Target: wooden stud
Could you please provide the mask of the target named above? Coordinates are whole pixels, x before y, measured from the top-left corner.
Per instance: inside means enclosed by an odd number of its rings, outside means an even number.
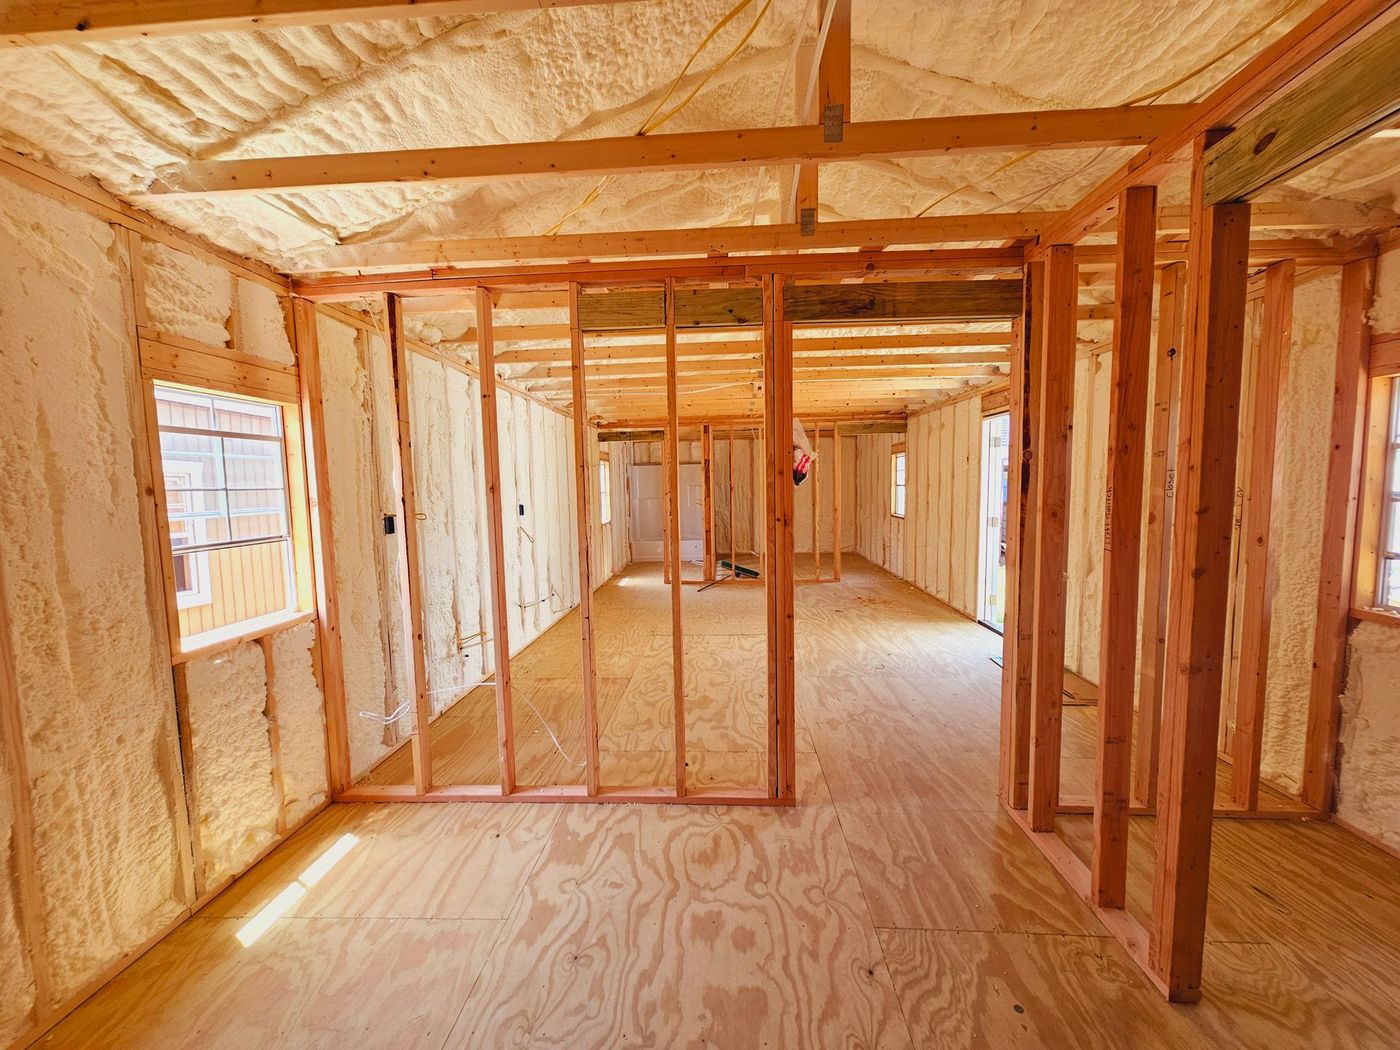
[[[1008,457],[1007,598],[1003,637],[999,776],[999,796],[1011,809],[1024,810],[1028,803],[1031,696],[1034,641],[1036,518],[1036,449],[1040,391],[1038,379],[1044,360],[1044,262],[1033,261],[1026,264],[1024,304],[1013,345],[1009,388],[1010,446]]]
[[[714,581],[716,577],[716,549],[714,495],[714,442],[712,425],[702,424],[703,521],[704,550],[703,567],[703,578],[707,581]]]
[[[490,555],[492,627],[494,650],[499,762],[502,796],[510,796],[516,789],[516,763],[513,724],[513,703],[510,666],[509,629],[509,608],[506,589],[500,470],[499,435],[491,298],[487,289],[479,287],[476,294],[478,361],[480,389],[488,543]]]
[[[171,682],[173,704],[173,681],[168,678],[175,654],[180,652],[177,590],[173,576],[173,553],[168,546],[168,521],[164,515],[164,484],[158,433],[155,429],[154,389],[142,374],[139,333],[142,325],[148,319],[141,238],[136,232],[113,225],[113,232],[121,263],[125,264],[127,278],[120,289],[131,320],[127,380],[127,408],[133,436],[132,460],[139,495],[138,506],[146,572],[146,592],[150,604],[153,647],[151,657],[154,680]],[[182,901],[191,905],[196,899],[191,817],[183,789],[172,785],[171,798]],[[174,740],[164,737],[161,744],[166,769],[181,769],[178,723]]]
[[[679,424],[676,370],[675,288],[673,279],[667,279],[664,286],[664,309],[666,321],[667,407],[668,419],[666,433],[667,458],[665,467],[667,495],[666,506],[667,531],[666,536],[667,560],[670,566],[673,695],[674,701],[675,789],[679,798],[687,793],[687,779],[685,705],[685,651],[682,620],[682,569],[680,532],[679,445]]]
[[[397,440],[390,448],[393,478],[400,514],[402,539],[397,549],[401,627],[405,634],[405,647],[411,655],[405,671],[415,714],[412,740],[415,789],[425,794],[432,786],[431,708],[427,682],[422,604],[423,585],[418,543],[418,523],[411,419],[412,403],[410,367],[407,349],[404,345],[403,316],[399,296],[388,295],[385,302],[397,425]]]
[[[1178,502],[1175,528],[1162,740],[1150,966],[1173,1002],[1199,999],[1206,913],[1226,618],[1230,584],[1229,553],[1233,528],[1249,228],[1248,204],[1204,205],[1202,195],[1202,155],[1221,133],[1209,132],[1196,140],[1190,198],[1197,209],[1188,267],[1190,318],[1182,367]]]
[[[576,488],[576,507],[578,542],[579,597],[582,655],[582,689],[586,787],[591,796],[599,793],[599,773],[596,658],[593,631],[593,575],[590,552],[592,475],[588,454],[587,407],[586,377],[583,366],[584,356],[583,336],[578,324],[578,284],[572,283],[569,289],[572,362],[572,419]]]
[[[813,442],[814,455],[811,466],[810,478],[811,484],[811,530],[814,565],[814,580],[819,580],[821,576],[820,535],[819,527],[820,517],[820,508],[818,462],[820,457],[820,424],[813,423]]]
[[[1053,245],[1046,251],[1043,344],[1037,376],[1039,420],[1036,429],[1036,491],[1034,633],[1032,637],[1031,752],[1029,775],[1029,822],[1034,831],[1052,831],[1059,790],[1061,756],[1061,700],[1063,684],[1069,493],[1069,445],[1073,414],[1074,387],[1076,274],[1072,245]]]
[[[263,634],[257,640],[263,657],[266,685],[266,697],[264,716],[267,722],[267,730],[271,761],[270,773],[277,806],[275,825],[278,836],[284,835],[287,831],[286,814],[286,797],[281,752],[280,726],[272,645],[275,634]]]
[[[735,500],[735,476],[734,472],[735,460],[735,433],[733,425],[728,428],[728,466],[729,500],[728,505],[729,517],[730,559],[730,578],[738,579],[734,568],[737,564],[737,532],[738,518]],[[750,481],[752,478],[752,470],[750,470]]]
[[[317,649],[320,666],[320,680],[324,698],[329,790],[333,797],[350,787],[351,776],[342,644],[339,622],[331,494],[329,488],[329,467],[325,433],[323,390],[315,305],[305,299],[295,299],[292,304],[294,343],[299,369],[300,415],[311,522],[311,535],[317,616]]]
[[[1147,413],[1147,383],[1150,366],[1153,311],[1156,187],[1126,189],[1119,207],[1119,262],[1116,286],[1117,315],[1114,324],[1103,546],[1103,605],[1100,647],[1097,766],[1091,893],[1099,908],[1121,908],[1125,905],[1131,768],[1131,751],[1136,670],[1142,513]]]
[[[781,278],[771,276],[764,279],[765,315],[764,337],[765,345],[764,389],[766,402],[764,435],[766,466],[764,491],[767,527],[764,580],[768,614],[769,707],[769,788],[774,799],[795,799],[795,692],[793,552],[793,486],[791,476],[792,422],[792,325],[784,316],[785,287]]]
[[[1165,670],[1168,601],[1173,512],[1175,501],[1177,428],[1181,350],[1184,344],[1186,277],[1186,263],[1172,263],[1160,270],[1152,426],[1152,460],[1149,468],[1147,533],[1143,553],[1143,625],[1139,663],[1138,710],[1135,726],[1133,798],[1144,806],[1155,807],[1158,782],[1161,709]]]
[[[20,948],[29,960],[34,992],[34,1017],[38,1023],[53,1006],[54,986],[49,958],[46,913],[34,834],[35,825],[32,807],[31,782],[25,745],[23,714],[9,618],[9,603],[0,564],[0,744],[9,781],[10,825],[9,845]],[[187,818],[179,812],[175,818],[182,822]]]
[[[1360,476],[1364,438],[1364,411],[1369,374],[1370,327],[1367,318],[1375,290],[1375,259],[1348,264],[1342,271],[1341,312],[1333,396],[1330,449],[1324,507],[1320,576],[1301,799],[1307,805],[1325,814],[1332,810],[1335,787],[1335,767],[1340,714],[1340,694],[1344,685]]]
[[[833,513],[832,517],[833,527],[833,581],[840,582],[842,574],[842,498],[844,486],[842,467],[841,426],[839,422],[833,422],[832,427],[833,449]]]
[[[1264,703],[1267,689],[1273,594],[1276,577],[1276,561],[1271,533],[1273,509],[1281,497],[1283,476],[1277,452],[1283,445],[1287,423],[1279,411],[1291,351],[1295,266],[1290,262],[1279,262],[1265,270],[1262,325],[1253,368],[1253,418],[1242,528],[1244,588],[1238,613],[1242,631],[1235,702],[1235,730],[1232,754],[1232,801],[1248,810],[1258,809]]]

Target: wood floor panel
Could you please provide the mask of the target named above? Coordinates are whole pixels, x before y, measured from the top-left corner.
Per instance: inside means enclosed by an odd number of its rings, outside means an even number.
[[[678,807],[572,808],[562,817],[552,845],[502,934],[514,950],[494,953],[447,1044],[454,1047],[536,1046],[907,1047],[906,1032],[835,813],[812,760],[802,760],[803,804],[795,809],[722,810]]]
[[[356,805],[335,805],[206,907],[204,914],[217,917],[247,917],[257,913],[328,854],[341,857],[285,912],[290,916],[356,918],[504,918],[518,893],[521,883],[547,845],[557,808],[495,805]]]
[[[288,1047],[339,1050],[349,1047],[439,1048],[499,934],[500,920],[281,919],[246,949],[236,937],[245,920],[196,917],[174,932],[56,1028],[38,1045],[73,1050],[157,1050],[197,1047],[201,1050],[246,1050],[257,1047]]]

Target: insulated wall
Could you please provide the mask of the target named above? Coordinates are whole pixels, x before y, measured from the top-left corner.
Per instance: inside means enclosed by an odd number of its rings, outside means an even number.
[[[136,240],[68,204],[0,180],[0,381],[8,394],[0,419],[0,612],[3,646],[13,653],[13,680],[0,660],[0,705],[4,705],[0,809],[0,1041],[7,1044],[64,1009],[185,915],[196,900],[239,872],[325,798],[326,772],[314,624],[303,623],[270,640],[267,656],[256,642],[190,661],[183,671],[189,765],[182,762],[154,506],[137,481],[149,458],[136,340],[139,298],[146,309],[143,334],[185,339],[291,367],[294,360],[279,295],[192,254]],[[44,972],[32,969],[20,929],[34,936]],[[32,843],[36,871],[31,883],[21,865],[22,848]],[[21,910],[20,878],[37,894],[37,909]],[[275,758],[269,741],[274,710],[283,744]],[[31,820],[14,819],[27,806]]]
[[[973,397],[921,411],[910,417],[906,434],[861,435],[855,438],[856,550],[862,555],[969,616],[976,617],[976,597],[981,449],[981,397]],[[906,514],[901,519],[891,513],[893,449],[903,443],[906,453]]]
[[[833,551],[833,511],[836,491],[834,442],[829,433],[829,427],[824,427],[822,437],[813,443],[813,450],[816,455],[816,473],[794,491],[793,533],[796,553],[809,553],[813,551],[813,525],[814,511],[817,525],[816,542],[824,554]],[[852,459],[855,437],[843,438],[841,471],[842,511],[842,549],[850,549],[854,543],[854,472]],[[827,561],[822,571],[829,576],[828,565]],[[813,507],[813,492],[818,505]],[[814,432],[809,426],[809,439]],[[758,445],[761,457],[761,441]],[[759,462],[760,477],[762,466]]]

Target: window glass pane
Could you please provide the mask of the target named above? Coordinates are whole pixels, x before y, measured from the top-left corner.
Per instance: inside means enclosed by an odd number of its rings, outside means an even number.
[[[188,648],[234,634],[259,618],[297,609],[297,600],[281,406],[217,393],[155,386],[174,580],[182,640]]]
[[[1378,599],[1380,605],[1396,608],[1400,606],[1400,558],[1389,558],[1384,561],[1382,569]]]
[[[1382,538],[1382,553],[1400,553],[1400,503],[1392,499],[1386,509],[1387,535]]]

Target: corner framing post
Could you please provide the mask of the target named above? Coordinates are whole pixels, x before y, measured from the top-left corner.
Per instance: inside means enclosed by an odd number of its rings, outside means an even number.
[[[1158,782],[1161,712],[1165,667],[1169,581],[1175,500],[1180,377],[1180,360],[1184,343],[1186,280],[1186,264],[1177,262],[1160,269],[1152,423],[1152,456],[1148,486],[1147,534],[1143,552],[1143,626],[1139,664],[1138,707],[1135,729],[1133,796],[1136,801],[1155,810]]]
[[[1186,1002],[1199,1000],[1208,892],[1217,751],[1237,466],[1250,210],[1248,203],[1203,204],[1203,152],[1224,133],[1210,130],[1197,138],[1193,157],[1191,199],[1191,235],[1188,270],[1190,315],[1182,369],[1178,490],[1162,734],[1156,857],[1149,966],[1170,1000]]]
[[[1003,636],[999,781],[999,795],[1004,804],[1021,811],[1027,807],[1028,798],[1034,609],[1036,457],[1039,393],[1037,380],[1043,358],[1044,262],[1032,261],[1024,266],[1023,309],[1011,347],[1009,400],[1011,445],[1008,458],[1008,598]]]
[[[507,600],[500,478],[499,435],[492,313],[493,305],[488,289],[478,286],[476,293],[477,339],[483,439],[483,466],[485,475],[491,579],[492,632],[494,639],[498,744],[502,795],[512,794],[516,787],[516,775],[508,624],[510,614]]]
[[[351,775],[342,645],[337,594],[332,512],[316,307],[311,301],[298,298],[292,301],[294,342],[298,365],[302,429],[310,517],[317,613],[317,646],[320,656],[327,744],[329,790],[333,797],[350,787]]]
[[[1322,537],[1323,542],[1301,800],[1319,812],[1330,813],[1334,802],[1336,753],[1340,714],[1339,696],[1344,684],[1362,457],[1371,332],[1367,319],[1374,292],[1376,264],[1373,256],[1343,266],[1338,349],[1335,372],[1330,447]]]
[[[1029,822],[1033,831],[1052,831],[1060,792],[1061,745],[1068,543],[1067,524],[1069,504],[1069,445],[1073,416],[1077,299],[1077,280],[1073,245],[1051,245],[1045,254],[1043,348],[1035,381],[1039,390],[1036,459],[1035,585],[1031,667],[1031,750],[1029,774]]]
[[[666,530],[667,560],[670,566],[674,714],[675,782],[676,795],[683,798],[687,793],[686,726],[685,721],[685,652],[682,617],[683,592],[679,511],[679,423],[674,279],[666,278],[664,290],[667,419],[665,440],[667,453],[665,470],[667,479]]]
[[[1102,908],[1121,908],[1125,906],[1131,773],[1131,751],[1136,673],[1141,533],[1147,414],[1147,382],[1151,361],[1157,193],[1154,185],[1125,189],[1120,199],[1106,483],[1098,744],[1091,885],[1092,900]]]
[[[599,756],[598,751],[596,659],[593,632],[593,578],[590,547],[592,520],[592,474],[588,458],[587,406],[584,345],[578,310],[579,286],[575,281],[569,284],[569,321],[570,325],[573,434],[576,481],[576,507],[578,546],[579,602],[582,654],[582,688],[586,786],[590,797],[599,794]]]
[[[1279,410],[1291,350],[1295,263],[1289,259],[1270,266],[1264,273],[1263,312],[1260,336],[1253,372],[1254,396],[1253,429],[1247,437],[1251,448],[1242,526],[1245,585],[1239,613],[1242,633],[1235,703],[1236,717],[1231,792],[1233,804],[1249,810],[1257,809],[1262,748],[1263,712],[1267,686],[1272,603],[1277,567],[1271,535],[1273,511],[1281,493],[1282,475],[1277,458],[1283,423]]]
[[[397,422],[397,441],[391,448],[391,459],[401,514],[402,538],[398,551],[399,577],[403,582],[400,598],[401,615],[411,657],[406,670],[415,712],[412,748],[416,792],[426,794],[432,786],[431,707],[427,689],[422,607],[422,576],[418,544],[415,476],[411,423],[410,352],[404,343],[402,304],[399,296],[387,294],[385,302]]]

